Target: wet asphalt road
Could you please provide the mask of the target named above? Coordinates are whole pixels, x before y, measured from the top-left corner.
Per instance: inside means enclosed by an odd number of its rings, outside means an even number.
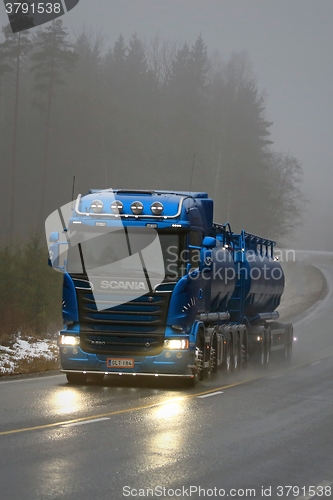
[[[64,375],[17,379],[0,382],[0,500],[33,500],[42,499],[95,500],[131,498],[257,498],[288,499],[333,498],[333,367],[333,266],[321,266],[331,290],[326,298],[295,325],[294,333],[298,339],[294,346],[293,362],[288,366],[274,364],[267,372],[251,369],[227,377],[222,374],[192,390],[176,380],[111,379],[98,386],[88,384],[82,387],[68,386]]]

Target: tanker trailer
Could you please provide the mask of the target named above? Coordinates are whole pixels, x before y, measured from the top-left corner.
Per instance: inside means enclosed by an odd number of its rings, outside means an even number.
[[[213,201],[206,193],[112,189],[94,190],[83,196],[79,195],[74,205],[70,203],[52,214],[46,221],[47,237],[50,243],[50,265],[64,273],[63,296],[63,312],[64,324],[59,341],[61,365],[70,383],[83,384],[88,377],[99,381],[108,375],[181,376],[197,381],[220,369],[237,370],[246,366],[250,359],[267,366],[271,353],[281,354],[285,359],[290,359],[292,344],[292,326],[279,323],[277,309],[283,292],[284,280],[282,269],[274,256],[274,242],[245,232],[234,234],[229,225],[213,224]]]
[[[246,329],[246,334],[239,332],[239,340],[235,340],[229,336],[231,344],[230,349],[230,360],[231,368],[237,369],[240,364],[246,365],[248,360],[252,360],[264,366],[269,363],[271,355],[286,360],[290,360],[292,352],[293,336],[293,325],[278,322],[279,314],[276,310],[279,306],[284,287],[284,274],[281,266],[274,254],[275,242],[243,231],[239,235],[232,232],[228,224],[223,226],[215,224],[216,232],[216,238],[224,247],[229,248],[235,264],[237,278],[234,291],[228,303],[228,311],[230,315],[228,325],[223,325],[222,330],[231,330],[239,329],[242,324]],[[228,358],[227,367],[230,363]]]

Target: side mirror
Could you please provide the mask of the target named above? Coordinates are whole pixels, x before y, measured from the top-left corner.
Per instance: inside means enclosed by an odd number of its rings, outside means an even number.
[[[55,243],[59,241],[59,233],[57,232],[52,232],[49,237],[49,241],[52,243]]]
[[[49,250],[49,254],[48,265],[54,269],[61,272],[65,271],[67,267],[67,258],[68,242],[55,242],[50,245]],[[52,233],[52,235],[56,235],[59,233]]]
[[[208,236],[203,239],[202,246],[208,249],[211,249],[216,247],[216,239],[212,237],[208,237]]]

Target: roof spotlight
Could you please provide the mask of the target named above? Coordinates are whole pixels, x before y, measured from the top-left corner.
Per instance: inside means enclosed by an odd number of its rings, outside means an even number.
[[[102,212],[104,206],[102,201],[98,200],[94,200],[91,204],[90,208],[94,211],[92,212],[98,213]]]
[[[138,201],[136,201],[131,204],[131,211],[136,215],[140,215],[142,213],[143,209],[144,208],[142,203]]]
[[[121,201],[117,200],[114,200],[111,205],[111,209],[113,213],[118,214],[122,213],[123,209],[123,203]]]
[[[164,207],[162,203],[158,202],[154,202],[151,206],[150,208],[152,213],[155,215],[160,215],[163,211]]]

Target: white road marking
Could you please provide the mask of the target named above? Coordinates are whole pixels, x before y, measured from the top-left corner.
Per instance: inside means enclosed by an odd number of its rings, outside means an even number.
[[[313,495],[307,494],[309,495],[301,496],[294,499],[297,500],[308,500],[318,498],[325,498],[325,495]],[[314,487],[314,491],[318,491],[319,486],[324,488],[333,484],[333,481],[323,481],[322,483]],[[326,498],[328,497],[327,495]]]
[[[321,363],[321,361],[317,361],[313,363],[312,362],[312,366],[316,365]]]
[[[78,422],[62,425],[61,427],[69,427],[83,425],[87,424],[92,423],[98,422],[106,420],[110,420],[110,418],[108,417],[103,417],[101,418],[91,419],[89,420]]]
[[[220,394],[223,394],[223,391],[218,391],[216,392],[207,394],[199,396],[197,397],[200,398],[205,398],[213,396]]]

